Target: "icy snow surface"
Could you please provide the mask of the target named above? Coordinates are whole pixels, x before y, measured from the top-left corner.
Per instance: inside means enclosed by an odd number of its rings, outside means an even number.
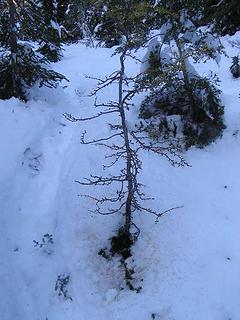
[[[162,210],[181,205],[185,207],[165,216],[155,225],[153,217],[146,214],[136,215],[135,219],[141,230],[141,235],[134,249],[135,267],[138,276],[144,279],[141,294],[119,290],[122,276],[115,264],[107,262],[97,254],[99,249],[107,245],[109,239],[120,225],[122,216],[98,216],[87,212],[94,204],[78,195],[87,191],[74,181],[99,171],[104,160],[104,148],[80,145],[81,132],[87,128],[89,138],[105,136],[109,131],[106,121],[97,120],[90,123],[70,123],[62,116],[65,111],[78,117],[94,114],[93,99],[87,96],[96,83],[86,78],[86,74],[98,77],[112,72],[118,67],[117,56],[111,57],[112,50],[100,48],[94,49],[77,44],[66,47],[63,60],[55,65],[55,69],[67,76],[70,82],[55,90],[33,88],[29,103],[24,104],[15,99],[0,102],[0,243],[1,253],[0,276],[0,320],[150,320],[153,313],[157,320],[240,320],[240,170],[240,108],[239,104],[240,80],[233,80],[229,71],[230,59],[236,52],[226,41],[228,57],[222,56],[220,67],[211,62],[195,67],[203,73],[214,70],[221,78],[222,98],[225,108],[225,121],[227,126],[222,139],[202,150],[193,148],[184,155],[191,167],[173,168],[162,158],[148,154],[142,154],[143,166],[141,180],[147,185],[145,192],[155,197],[154,207]],[[70,275],[70,280],[66,287],[69,299],[59,296],[54,284],[59,276]],[[35,246],[33,240],[40,242],[46,233],[52,235],[54,242],[41,247]],[[128,67],[131,73],[139,70],[140,66],[133,62]],[[114,93],[114,88],[109,89],[103,98],[108,100]],[[130,115],[129,124],[137,114],[137,105]]]

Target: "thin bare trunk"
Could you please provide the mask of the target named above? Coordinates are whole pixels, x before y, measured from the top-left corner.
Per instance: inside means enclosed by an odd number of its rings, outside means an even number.
[[[183,73],[184,83],[185,88],[189,99],[189,108],[190,115],[194,117],[194,115],[196,111],[196,105],[192,90],[192,89],[190,85],[190,81],[188,72],[185,59],[187,59],[186,58],[179,39],[178,38],[176,33],[175,37],[175,41],[178,49],[181,67]]]
[[[132,216],[132,202],[134,193],[133,186],[133,178],[131,170],[132,170],[132,157],[130,143],[129,138],[129,134],[126,122],[126,118],[124,106],[123,95],[123,81],[125,74],[125,67],[124,63],[125,55],[127,51],[127,48],[124,48],[122,53],[120,57],[120,66],[121,64],[119,83],[119,108],[121,119],[123,133],[125,144],[127,157],[126,158],[126,170],[128,194],[126,202],[125,213],[125,232],[130,235],[130,231]]]

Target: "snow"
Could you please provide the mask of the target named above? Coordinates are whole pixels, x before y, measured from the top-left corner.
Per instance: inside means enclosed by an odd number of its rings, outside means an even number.
[[[78,195],[100,191],[87,189],[74,182],[93,173],[98,173],[105,160],[105,150],[99,147],[80,145],[80,138],[83,130],[87,130],[89,138],[105,136],[108,132],[107,123],[109,119],[83,123],[71,123],[62,116],[66,112],[81,117],[94,114],[93,99],[87,96],[96,83],[84,75],[99,77],[112,72],[118,67],[117,56],[111,57],[113,50],[101,48],[86,48],[79,43],[66,47],[63,60],[54,65],[56,71],[63,73],[70,81],[55,89],[34,88],[31,93],[31,100],[26,104],[14,99],[0,102],[0,182],[0,243],[1,253],[0,320],[7,320],[124,320],[150,320],[155,313],[155,319],[172,320],[238,320],[240,312],[239,296],[240,292],[240,225],[239,206],[240,172],[239,168],[240,150],[240,137],[239,80],[233,80],[229,69],[231,58],[238,50],[229,46],[227,37],[223,40],[229,56],[222,56],[220,66],[212,62],[194,65],[198,72],[205,75],[211,70],[217,73],[221,81],[222,99],[225,106],[225,121],[227,126],[222,138],[204,149],[191,148],[185,155],[190,167],[173,168],[162,158],[142,152],[143,169],[140,179],[146,185],[145,192],[156,198],[151,205],[161,211],[177,206],[184,207],[162,217],[156,225],[153,216],[145,214],[136,214],[135,221],[142,231],[139,240],[134,248],[134,265],[138,280],[143,279],[141,292],[137,294],[127,290],[120,290],[124,278],[116,261],[108,262],[96,253],[108,245],[108,240],[121,224],[122,216],[100,216],[89,213],[94,203]],[[54,289],[59,275],[70,276],[66,289],[72,300],[59,295]],[[46,233],[52,235],[54,243],[41,248],[34,246],[33,240],[40,242]],[[141,68],[134,62],[128,62],[128,68],[132,74]],[[110,88],[100,98],[109,100],[116,93]],[[137,105],[130,115],[129,123],[134,121],[137,114]]]
[[[157,38],[158,37],[154,38],[149,42],[147,51],[142,60],[142,64],[140,70],[141,73],[143,73],[147,71],[149,67],[149,60],[148,62],[151,53],[158,55],[160,46],[160,43]]]

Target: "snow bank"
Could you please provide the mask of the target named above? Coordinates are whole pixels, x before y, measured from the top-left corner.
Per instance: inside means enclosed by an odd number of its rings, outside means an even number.
[[[87,211],[94,204],[78,195],[89,191],[73,182],[100,170],[105,156],[105,149],[80,144],[81,132],[86,129],[89,137],[99,137],[108,133],[106,122],[97,121],[77,124],[70,123],[62,115],[65,111],[76,116],[85,116],[94,112],[92,99],[87,96],[95,82],[85,78],[85,74],[98,77],[113,72],[117,66],[117,56],[111,57],[111,49],[90,49],[76,44],[66,48],[64,60],[56,64],[56,70],[66,75],[71,82],[56,90],[34,89],[30,102],[24,104],[14,99],[0,102],[0,182],[0,239],[1,255],[0,274],[2,281],[0,289],[0,318],[4,320],[109,320],[150,320],[153,313],[156,319],[172,320],[238,319],[240,312],[239,298],[240,292],[240,234],[239,199],[240,179],[239,163],[240,155],[240,137],[239,80],[233,80],[229,71],[230,58],[222,57],[220,66],[209,63],[194,66],[200,73],[207,73],[210,69],[216,71],[221,80],[222,98],[225,105],[225,118],[227,126],[223,138],[203,150],[192,149],[185,155],[191,167],[173,168],[163,159],[143,153],[143,170],[140,179],[146,186],[146,192],[155,197],[154,207],[161,210],[181,205],[185,208],[164,216],[156,225],[152,216],[141,214],[134,216],[142,234],[134,249],[135,267],[138,277],[144,279],[142,292],[138,294],[120,290],[122,275],[116,263],[108,263],[96,253],[105,246],[120,224],[122,217],[104,217],[91,214]],[[70,278],[66,286],[67,300],[54,289],[58,276]],[[49,243],[50,251],[34,245],[33,240],[41,242],[45,234],[52,235],[53,243]],[[115,94],[114,89],[110,89],[101,97],[108,100]],[[140,66],[129,62],[129,72],[136,72]],[[227,51],[230,57],[236,53],[235,49],[228,45],[226,37]],[[131,115],[130,123],[137,114],[136,110]]]

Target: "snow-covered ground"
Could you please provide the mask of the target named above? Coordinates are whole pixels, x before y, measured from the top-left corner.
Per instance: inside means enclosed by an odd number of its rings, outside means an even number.
[[[141,179],[146,186],[146,193],[155,196],[154,207],[163,210],[177,206],[182,208],[162,217],[156,225],[152,216],[145,214],[134,216],[142,232],[134,250],[136,276],[144,279],[142,291],[138,294],[125,290],[119,290],[123,275],[115,263],[108,262],[97,254],[99,249],[107,245],[109,239],[121,224],[122,216],[99,216],[87,212],[93,204],[78,195],[86,191],[83,187],[74,182],[100,170],[104,157],[105,150],[99,147],[80,145],[81,132],[87,129],[89,137],[100,137],[108,132],[106,121],[98,120],[86,123],[71,123],[62,116],[66,112],[78,116],[94,114],[93,99],[88,96],[95,83],[84,75],[102,76],[115,70],[118,66],[117,57],[111,57],[112,50],[100,48],[86,48],[79,43],[66,48],[63,60],[55,65],[56,70],[62,73],[71,81],[54,90],[41,88],[32,90],[30,102],[24,104],[15,99],[0,102],[0,248],[1,252],[0,275],[0,320],[150,320],[155,313],[155,319],[169,320],[240,320],[240,193],[240,108],[239,104],[240,80],[233,80],[229,71],[232,56],[237,52],[224,38],[229,57],[223,56],[219,67],[212,62],[197,67],[203,72],[214,70],[220,76],[223,102],[225,106],[225,122],[227,126],[222,138],[203,150],[192,148],[184,155],[191,167],[173,168],[162,158],[148,154],[142,154],[143,168]],[[58,276],[69,276],[70,281],[66,286],[68,300],[59,295],[55,287]],[[53,242],[41,247],[35,246],[33,240],[41,242],[45,234],[52,235]],[[129,66],[130,71],[139,70],[140,66],[132,62]],[[115,93],[113,88],[104,93],[107,100]]]

